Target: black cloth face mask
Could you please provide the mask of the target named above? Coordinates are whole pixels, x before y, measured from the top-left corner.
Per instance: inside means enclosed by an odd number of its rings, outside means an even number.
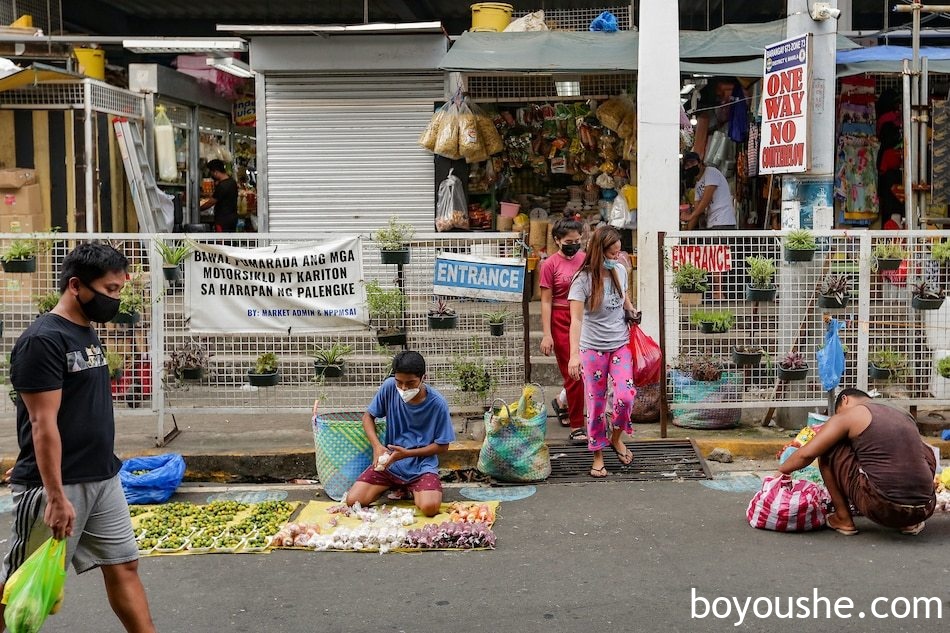
[[[93,298],[85,302],[79,301],[80,307],[85,316],[91,321],[101,323],[105,323],[110,321],[117,315],[120,305],[120,300],[99,292],[89,286],[85,286],[93,292]]]
[[[578,253],[581,247],[581,244],[561,244],[561,250],[566,256],[571,257]]]

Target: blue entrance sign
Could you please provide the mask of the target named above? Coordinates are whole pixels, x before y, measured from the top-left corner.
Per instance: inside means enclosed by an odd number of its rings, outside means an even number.
[[[514,302],[520,302],[523,296],[525,281],[524,259],[477,256],[442,253],[436,258],[433,293],[437,295],[475,298]]]

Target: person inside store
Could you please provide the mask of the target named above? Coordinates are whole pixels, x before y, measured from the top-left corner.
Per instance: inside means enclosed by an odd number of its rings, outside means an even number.
[[[868,519],[886,527],[899,529],[903,534],[916,535],[924,528],[924,521],[934,513],[936,502],[934,483],[936,461],[933,451],[920,437],[914,417],[902,410],[884,404],[874,403],[867,393],[855,388],[846,388],[837,395],[834,414],[809,442],[792,454],[779,468],[780,474],[789,474],[806,466],[817,458],[821,474],[835,509],[827,518],[827,526],[841,534],[850,536],[858,533],[848,503]]]
[[[199,210],[204,210],[214,207],[214,231],[219,232],[236,232],[239,218],[238,213],[238,187],[236,181],[228,175],[223,161],[219,159],[213,159],[206,164],[211,177],[216,182],[212,197],[202,202]]]
[[[586,425],[584,417],[584,389],[583,382],[572,377],[567,369],[570,358],[570,333],[571,315],[568,295],[573,278],[585,261],[582,241],[583,223],[573,216],[558,218],[552,228],[552,237],[559,250],[543,262],[540,269],[541,317],[543,336],[540,346],[541,352],[546,356],[554,355],[561,373],[566,397],[566,408],[560,406],[557,397],[551,403],[562,426],[570,426],[570,440],[580,443],[587,443]]]
[[[694,190],[695,200],[691,206],[680,213],[680,220],[687,230],[700,229],[701,219],[705,216],[704,228],[708,230],[733,230],[737,228],[736,219],[736,212],[728,182],[723,174],[717,168],[706,164],[697,152],[686,152],[683,156],[683,171],[686,187],[692,186]]]
[[[576,380],[583,380],[586,397],[588,448],[594,456],[589,476],[602,479],[608,475],[603,456],[603,449],[611,447],[624,467],[632,462],[633,454],[625,445],[622,438],[624,433],[632,435],[631,415],[636,392],[633,380],[631,351],[629,347],[630,324],[639,322],[640,314],[633,306],[627,293],[627,271],[618,261],[621,249],[621,238],[617,229],[605,225],[597,228],[592,234],[584,263],[574,277],[568,296],[571,311],[569,375]],[[606,415],[608,376],[613,382],[613,403],[612,428],[608,430]]]
[[[426,381],[426,364],[422,354],[409,350],[397,353],[392,362],[393,375],[384,381],[362,418],[362,426],[372,446],[373,456],[372,462],[345,495],[345,504],[366,506],[374,502],[388,490],[393,490],[398,498],[407,493],[413,497],[416,506],[427,518],[439,514],[442,497],[442,488],[438,472],[440,455],[446,452],[455,436],[446,399]],[[386,419],[386,446],[381,442],[376,431],[376,418]]]
[[[16,392],[16,420],[19,454],[10,475],[13,506],[12,532],[0,574],[0,594],[8,578],[48,538],[67,539],[66,561],[80,574],[100,568],[108,601],[126,631],[154,632],[147,597],[138,572],[139,552],[119,474],[121,462],[114,453],[115,427],[109,369],[103,346],[91,322],[108,323],[118,313],[120,291],[126,283],[128,260],[112,246],[97,242],[85,242],[69,252],[63,260],[59,278],[59,300],[52,310],[33,321],[15,342],[10,357],[10,381]],[[0,605],[0,631],[4,609]]]

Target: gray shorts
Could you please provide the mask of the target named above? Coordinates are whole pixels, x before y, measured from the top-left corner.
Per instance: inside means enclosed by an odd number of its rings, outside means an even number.
[[[103,565],[115,565],[137,560],[139,556],[127,504],[118,476],[102,481],[64,485],[65,493],[76,513],[72,536],[68,538],[66,560],[67,567],[71,561],[78,574]],[[0,582],[4,582],[41,544],[51,537],[51,531],[43,520],[46,503],[45,489],[41,487],[28,488],[14,483],[11,487],[14,505],[11,544],[0,569]]]

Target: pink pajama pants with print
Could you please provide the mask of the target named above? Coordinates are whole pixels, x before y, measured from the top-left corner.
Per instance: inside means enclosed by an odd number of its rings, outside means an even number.
[[[606,419],[608,376],[613,379],[613,410],[612,427],[621,429],[628,434],[632,434],[631,414],[636,392],[632,376],[632,356],[629,347],[625,345],[613,351],[581,350],[581,362],[588,416],[587,424],[588,436],[588,447],[591,452],[601,450],[609,445],[610,439]]]

